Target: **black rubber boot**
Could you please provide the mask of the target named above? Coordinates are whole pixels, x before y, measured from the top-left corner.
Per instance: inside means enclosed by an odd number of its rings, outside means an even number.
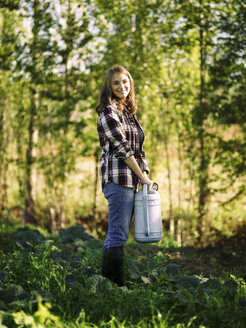
[[[120,286],[125,286],[124,262],[123,247],[123,246],[119,247],[114,247],[106,249],[105,248],[103,249],[102,264],[102,274],[103,276],[108,278],[113,282],[119,285]]]
[[[108,256],[107,258],[108,249],[104,247],[103,246],[102,253],[102,276],[109,278],[108,277]]]

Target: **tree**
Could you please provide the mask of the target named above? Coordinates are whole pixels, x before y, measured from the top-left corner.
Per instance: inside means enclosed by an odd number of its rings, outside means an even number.
[[[44,1],[34,0],[27,3],[23,2],[22,5],[22,16],[25,17],[32,18],[31,36],[30,39],[26,38],[25,46],[21,55],[19,55],[17,67],[24,74],[28,81],[28,86],[30,97],[29,109],[27,114],[28,126],[28,138],[26,152],[25,175],[25,203],[24,218],[25,222],[36,223],[33,193],[32,178],[34,161],[35,161],[33,153],[34,147],[34,141],[37,142],[37,140],[34,140],[34,136],[38,136],[38,131],[36,127],[36,119],[41,99],[40,98],[40,87],[44,79],[45,62],[47,59],[47,52],[49,49],[50,31],[52,20],[50,13],[48,12],[50,5],[49,1]]]
[[[9,90],[11,86],[11,71],[13,67],[14,56],[13,55],[14,51],[14,47],[17,36],[15,29],[16,27],[16,15],[15,11],[18,7],[18,1],[14,1],[10,2],[1,4],[1,8],[0,15],[1,19],[0,40],[0,215],[2,215],[7,206],[7,175],[9,162],[7,154],[8,144],[8,123],[10,115],[8,111],[9,103],[9,99],[11,94]]]
[[[217,191],[223,192],[233,185],[239,184],[235,191],[235,194],[225,201],[225,205],[245,195],[246,191],[244,178],[246,170],[245,160],[246,148],[246,114],[245,110],[246,104],[246,89],[245,85],[246,71],[245,61],[246,57],[245,49],[246,45],[246,26],[245,28],[246,12],[245,5],[240,1],[232,1],[228,0],[224,4],[223,8],[220,12],[217,23],[218,35],[214,47],[214,51],[212,55],[212,64],[210,68],[211,79],[210,84],[211,92],[210,97],[212,106],[211,113],[219,129],[234,125],[240,131],[235,135],[229,136],[217,135],[217,150],[213,165],[220,166],[219,177],[226,176],[225,179],[220,178],[221,184]],[[240,177],[243,183],[237,184]],[[219,179],[218,175],[213,178]]]
[[[76,119],[84,109],[81,103],[88,95],[88,90],[86,90],[86,79],[84,57],[87,53],[86,46],[93,38],[92,34],[88,31],[89,20],[89,16],[87,11],[89,3],[88,1],[79,2],[70,0],[65,1],[60,1],[60,8],[53,8],[56,23],[53,27],[56,32],[56,36],[50,49],[54,55],[54,62],[49,76],[47,76],[46,83],[43,93],[46,99],[43,104],[43,114],[41,118],[41,133],[42,139],[47,148],[40,147],[41,159],[42,168],[49,191],[51,224],[50,227],[53,232],[59,227],[64,227],[66,219],[66,181],[69,174],[75,169],[76,157],[79,153],[78,143],[76,138],[83,135],[82,131],[84,126],[83,120],[79,121]],[[50,116],[50,120],[45,122],[45,115]],[[55,73],[57,70],[59,74]]]

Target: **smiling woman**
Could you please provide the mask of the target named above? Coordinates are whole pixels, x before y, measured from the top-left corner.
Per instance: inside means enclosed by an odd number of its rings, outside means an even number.
[[[106,77],[103,85],[100,92],[99,100],[99,104],[96,109],[99,115],[109,105],[116,107],[120,112],[124,112],[124,104],[130,114],[134,114],[137,110],[137,106],[135,98],[134,82],[130,74],[124,67],[120,66],[115,66],[109,70]]]
[[[135,101],[134,84],[133,80],[130,74],[124,67],[117,66],[110,69],[106,77],[100,93],[99,104],[97,107],[98,117],[98,133],[102,150],[100,160],[100,174],[103,193],[108,202],[108,230],[104,244],[102,260],[102,274],[114,282],[121,286],[125,285],[124,273],[123,248],[128,238],[130,225],[133,213],[133,209],[135,194],[139,184],[147,184],[150,188],[153,183],[147,176],[149,169],[146,162],[143,147],[145,135],[136,115],[137,106]]]
[[[115,73],[112,78],[111,85],[113,94],[119,98],[119,99],[123,99],[127,97],[130,91],[130,82],[127,76],[123,74],[119,73]]]

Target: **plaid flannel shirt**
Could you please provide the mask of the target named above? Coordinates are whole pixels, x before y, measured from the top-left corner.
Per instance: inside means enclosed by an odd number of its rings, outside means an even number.
[[[98,119],[97,127],[100,143],[102,150],[100,158],[100,176],[103,189],[108,182],[111,182],[129,187],[136,188],[139,182],[139,180],[130,168],[125,164],[124,160],[134,155],[142,171],[150,172],[146,162],[145,155],[142,146],[140,150],[138,135],[138,131],[135,122],[139,125],[143,132],[143,130],[135,114],[130,116],[126,109],[121,113],[114,107],[109,105],[99,114]]]

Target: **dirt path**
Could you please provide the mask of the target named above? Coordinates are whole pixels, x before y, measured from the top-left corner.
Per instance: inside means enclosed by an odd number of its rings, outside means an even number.
[[[206,277],[212,277],[216,278],[221,277],[227,277],[231,274],[239,278],[243,278],[246,282],[246,250],[234,251],[224,249],[217,247],[209,247],[203,248],[187,247],[176,249],[168,249],[150,245],[141,247],[134,247],[133,245],[126,246],[127,252],[133,255],[142,256],[146,256],[151,257],[161,251],[166,259],[165,264],[171,263],[180,264],[183,270],[187,270],[191,274],[195,274],[202,275]]]

